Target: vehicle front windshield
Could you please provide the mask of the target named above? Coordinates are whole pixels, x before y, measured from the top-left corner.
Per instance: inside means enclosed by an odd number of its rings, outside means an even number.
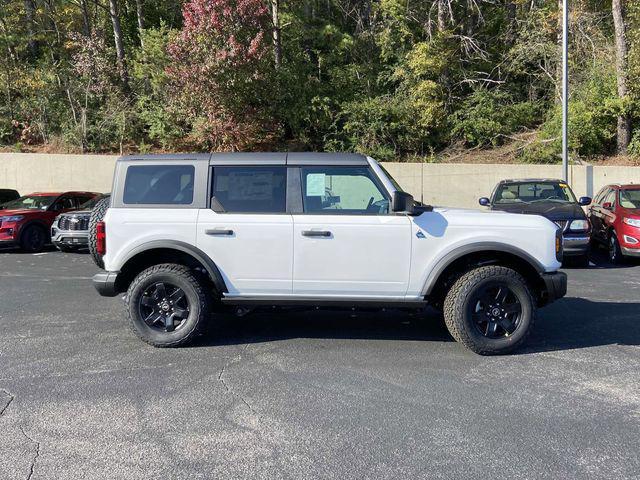
[[[54,202],[58,198],[57,196],[37,195],[30,196],[28,195],[6,203],[2,205],[4,209],[9,210],[47,210]]]
[[[620,205],[625,208],[632,209],[640,209],[640,189],[628,189],[626,190],[620,190]]]
[[[389,173],[379,162],[378,165],[382,170],[385,174],[393,186],[395,190],[400,191],[404,191],[403,189],[398,183]]]
[[[575,203],[576,199],[573,193],[567,184],[555,182],[524,182],[520,183],[506,183],[499,185],[494,197],[494,204],[500,204],[546,202]]]

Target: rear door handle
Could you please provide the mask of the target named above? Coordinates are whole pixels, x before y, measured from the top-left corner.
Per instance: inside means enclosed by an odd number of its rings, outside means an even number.
[[[312,230],[305,230],[307,231],[302,231],[302,236],[309,237],[331,237],[331,234],[332,235],[330,231]]]
[[[234,233],[234,231],[229,229],[216,228],[214,229],[206,229],[205,232],[207,235],[218,236],[232,236]]]

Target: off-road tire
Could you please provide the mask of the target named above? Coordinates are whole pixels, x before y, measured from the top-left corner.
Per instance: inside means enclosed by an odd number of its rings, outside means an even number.
[[[445,297],[443,312],[446,325],[453,338],[474,352],[483,355],[493,355],[509,353],[523,344],[531,332],[535,321],[536,305],[527,282],[520,274],[510,268],[499,266],[484,266],[475,268],[464,274],[456,280]],[[470,303],[475,293],[492,282],[498,282],[507,286],[516,296],[522,307],[522,315],[514,332],[509,336],[498,338],[487,338],[478,332],[468,312]]]
[[[49,241],[47,231],[41,226],[32,224],[25,228],[20,237],[20,244],[21,250],[27,253],[34,253],[41,252]]]
[[[104,263],[101,255],[98,253],[96,248],[97,244],[97,236],[96,227],[98,222],[102,221],[110,205],[110,197],[99,200],[92,210],[89,222],[89,227],[88,246],[92,259],[99,268],[104,269]]]
[[[203,330],[207,320],[211,313],[212,297],[204,281],[199,279],[195,272],[182,265],[176,264],[159,264],[146,269],[136,276],[127,291],[124,301],[130,328],[136,336],[152,346],[161,348],[186,346],[194,340]],[[189,309],[189,315],[180,328],[170,332],[161,332],[150,327],[146,324],[140,314],[140,299],[146,289],[157,282],[167,282],[177,286],[183,290],[187,298]]]

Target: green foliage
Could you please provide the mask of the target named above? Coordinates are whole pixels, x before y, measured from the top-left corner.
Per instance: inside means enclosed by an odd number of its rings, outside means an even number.
[[[558,2],[447,2],[446,16],[439,18],[436,0],[417,2],[406,0],[306,0],[302,2],[279,2],[283,63],[275,65],[270,3],[260,0],[200,0],[143,2],[145,28],[140,32],[134,3],[118,0],[128,81],[120,75],[116,62],[112,22],[106,9],[90,7],[86,30],[80,2],[38,0],[31,19],[21,1],[3,1],[0,16],[0,144],[29,149],[48,144],[60,149],[85,151],[250,149],[359,150],[382,159],[411,159],[431,155],[457,141],[474,148],[496,146],[525,130],[539,129],[538,139],[520,150],[520,161],[556,163],[560,157],[560,111],[557,105],[558,69]],[[625,111],[638,123],[640,115],[640,2],[627,2],[630,95],[623,105],[616,97],[610,2],[572,3],[570,139],[572,154],[586,157],[614,153],[617,115]],[[629,152],[639,155],[640,134],[636,132]]]
[[[631,141],[628,147],[628,154],[634,157],[640,157],[640,129],[636,129],[633,134]]]
[[[532,102],[515,102],[513,96],[507,93],[496,90],[477,89],[463,101],[461,108],[450,117],[453,138],[460,138],[467,146],[486,146],[491,145],[495,146],[503,143],[508,135],[534,125],[540,120],[541,107],[540,103]]]
[[[618,113],[622,111],[622,106],[616,94],[615,77],[612,65],[602,65],[593,66],[593,72],[585,83],[575,86],[569,106],[569,150],[580,156],[589,156],[609,153],[613,152],[615,145],[616,126]],[[540,137],[546,140],[551,140],[545,148],[539,149],[542,153],[541,161],[548,159],[547,155],[552,148],[559,154],[561,149],[561,108],[557,105],[542,127]],[[533,160],[537,157],[533,155],[529,158]]]

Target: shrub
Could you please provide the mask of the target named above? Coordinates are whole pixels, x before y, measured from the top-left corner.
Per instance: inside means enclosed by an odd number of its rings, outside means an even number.
[[[334,127],[337,132],[324,147],[331,150],[339,147],[356,150],[371,155],[380,160],[390,160],[404,155],[409,152],[424,152],[430,149],[440,137],[440,131],[444,121],[442,104],[439,98],[438,85],[429,81],[423,81],[405,95],[399,93],[394,96],[380,96],[346,103],[342,107],[338,122]]]
[[[491,145],[495,146],[503,143],[505,136],[532,126],[540,121],[541,104],[532,102],[515,102],[510,94],[496,90],[477,89],[463,101],[462,107],[450,116],[450,122],[452,126],[452,137],[462,139],[467,146],[486,146]]]
[[[628,147],[628,154],[635,157],[640,157],[640,129],[636,129],[633,134],[632,138]]]

